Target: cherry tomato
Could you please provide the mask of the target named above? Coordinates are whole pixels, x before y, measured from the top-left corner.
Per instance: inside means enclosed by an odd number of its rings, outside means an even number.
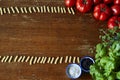
[[[94,5],[99,4],[103,1],[101,0],[93,0],[94,4]]]
[[[119,4],[120,6],[120,0],[114,0],[114,4]]]
[[[103,4],[96,5],[94,9],[93,16],[98,20],[102,20],[103,21],[108,19],[111,15],[111,10],[107,5],[102,3]]]
[[[76,2],[76,0],[65,0],[65,4],[68,8],[69,7],[75,6]]]
[[[109,4],[113,2],[113,0],[104,0],[104,1],[105,4]]]
[[[113,12],[113,15],[120,15],[120,5],[113,5],[111,8]]]
[[[108,20],[108,28],[112,29],[117,26],[120,27],[120,17],[116,16],[114,16]]]
[[[93,4],[93,0],[77,0],[76,5],[77,10],[83,13],[87,12],[91,10]]]

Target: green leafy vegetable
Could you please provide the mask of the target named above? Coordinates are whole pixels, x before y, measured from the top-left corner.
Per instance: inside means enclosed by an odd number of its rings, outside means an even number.
[[[120,79],[120,71],[116,73],[117,80],[118,79]]]
[[[118,27],[113,28],[115,29],[109,29],[105,31],[104,30],[100,30],[103,34],[104,35],[100,35],[101,40],[102,39],[100,44],[99,42],[96,46],[95,51],[96,54],[95,55],[95,64],[91,65],[90,68],[90,73],[92,76],[94,80],[117,80],[115,79],[120,80],[120,29],[118,29]]]

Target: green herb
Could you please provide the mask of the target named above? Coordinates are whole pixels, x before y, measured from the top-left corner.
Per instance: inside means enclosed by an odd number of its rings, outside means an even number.
[[[109,29],[105,31],[101,29],[100,32],[102,32],[102,35],[100,35],[101,43],[99,43],[96,45],[95,52],[96,53],[95,56],[95,64],[91,65],[90,68],[90,73],[92,76],[94,80],[116,80],[114,79],[120,80],[120,29],[118,29],[118,27],[113,28],[115,29]]]

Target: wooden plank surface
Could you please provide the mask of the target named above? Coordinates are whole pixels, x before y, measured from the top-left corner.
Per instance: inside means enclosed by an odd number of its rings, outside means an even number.
[[[39,13],[35,13],[29,14],[31,13],[25,14],[13,14],[0,16],[0,55],[23,55],[44,56],[55,56],[53,57],[60,56],[77,56],[82,57],[87,55],[90,56],[94,57],[94,54],[89,53],[89,49],[94,46],[100,41],[98,38],[99,32],[98,32],[101,27],[105,26],[105,23],[97,21],[92,17],[92,13],[82,14],[76,12],[76,15],[64,14],[57,14],[47,13],[43,14]],[[0,80],[51,80],[71,80],[66,76],[65,72],[66,66],[69,64],[56,64],[58,65],[50,64],[37,64],[30,66],[28,64],[24,63],[0,63]],[[1,7],[20,6],[38,6],[42,5],[59,6],[64,6],[64,4],[62,0],[44,0],[35,0],[37,1],[29,0],[31,1],[25,0],[15,0],[17,1],[11,0],[2,0],[0,1],[0,5]],[[92,80],[90,75],[85,73],[77,80]]]

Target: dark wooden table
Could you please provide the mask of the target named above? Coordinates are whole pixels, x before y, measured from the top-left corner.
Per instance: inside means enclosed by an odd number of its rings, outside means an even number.
[[[43,14],[39,13],[35,13],[29,14],[31,13],[25,14],[13,14],[0,16],[0,55],[24,55],[45,56],[67,56],[65,55],[77,56],[82,57],[87,55],[90,56],[94,57],[94,54],[90,53],[89,49],[94,46],[100,41],[98,37],[99,35],[99,29],[105,27],[107,23],[97,21],[93,18],[92,13],[81,14],[76,11],[76,15],[64,14],[57,14],[47,13]],[[56,64],[58,65],[50,64],[38,64],[30,66],[28,64],[24,63],[0,63],[0,80],[71,80],[66,76],[65,72],[66,66],[69,64]],[[1,7],[20,6],[39,6],[41,5],[64,6],[63,0],[34,0],[15,0],[17,1],[11,0],[2,0],[0,1],[0,5]],[[91,76],[88,74],[84,73],[78,80],[92,80]]]

